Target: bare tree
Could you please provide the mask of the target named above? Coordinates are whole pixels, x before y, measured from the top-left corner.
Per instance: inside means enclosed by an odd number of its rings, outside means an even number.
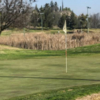
[[[91,21],[91,27],[94,28],[100,28],[100,13],[95,14],[91,15],[90,19]]]
[[[2,31],[8,28],[13,25],[15,25],[15,21],[17,26],[17,22],[16,21],[20,20],[18,19],[22,20],[23,19],[22,16],[23,13],[24,17],[26,13],[27,14],[30,8],[30,5],[33,4],[29,2],[33,2],[31,1],[35,2],[35,0],[28,0],[30,1],[26,0],[1,0],[0,5],[0,35]],[[21,25],[22,23],[21,21],[20,25],[23,26]]]

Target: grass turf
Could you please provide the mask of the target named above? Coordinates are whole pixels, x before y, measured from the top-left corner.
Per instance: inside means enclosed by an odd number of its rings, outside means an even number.
[[[61,30],[54,30],[52,29],[48,30],[50,29],[41,31],[41,29],[39,30],[35,30],[27,29],[26,28],[24,32],[24,29],[19,29],[21,30],[17,29],[10,29],[8,30],[4,30],[1,35],[2,36],[8,36],[12,34],[18,34],[23,33],[23,35],[25,31],[25,33],[30,33],[43,32],[48,34],[49,33],[54,34],[58,33],[58,31],[61,33],[65,33]],[[70,30],[67,31],[70,32]]]
[[[14,34],[18,34],[23,33],[23,35],[25,31],[25,35],[27,33],[34,33],[38,32],[43,32],[47,34],[49,33],[53,34],[57,34],[59,30],[59,33],[65,34],[64,33],[62,29],[43,29],[45,30],[41,31],[41,28],[37,29],[24,29],[26,30],[22,29],[13,28],[15,29],[10,28],[12,29],[4,30],[1,35],[2,36],[8,36]],[[74,31],[72,30],[66,30],[70,33],[72,33]]]
[[[100,45],[91,45],[93,46],[79,47],[81,48],[72,49],[68,50],[68,72],[66,75],[65,70],[65,60],[64,51],[39,51],[27,50],[19,49],[21,50],[2,49],[0,55],[0,71],[1,69],[0,78],[0,100],[7,99],[18,96],[35,93],[52,90],[68,87],[85,85],[96,84],[100,83],[99,77],[100,75],[100,69],[99,64],[100,66],[100,61],[99,59],[100,55],[99,51]],[[58,94],[54,96],[55,92],[51,92],[50,96],[48,93],[50,99],[47,100],[63,100],[61,99],[57,99],[55,98],[59,95]],[[25,100],[30,94],[23,99],[17,99],[17,98],[14,100]],[[27,100],[37,100],[33,98],[29,99],[26,99]],[[42,98],[43,96],[40,99],[36,99],[39,100],[45,100],[46,98],[44,99]],[[71,94],[75,95],[76,91]],[[36,98],[40,97],[38,96],[36,96]],[[62,95],[61,97],[58,98],[62,98]],[[64,93],[60,94],[63,95],[63,94]]]
[[[32,33],[41,32],[41,28],[37,29],[26,29],[24,30],[24,29],[10,28],[8,29],[3,31],[1,35],[2,36],[8,36],[12,34],[18,34],[23,33],[24,35],[24,32],[27,33]],[[48,29],[44,28],[44,30],[42,32],[49,34],[47,33],[56,34],[58,33],[59,30],[59,32],[64,34],[63,30],[61,29]],[[93,33],[100,32],[100,29],[90,29],[90,33],[93,32],[91,33],[95,32]],[[70,33],[73,33],[74,30],[66,30]],[[87,32],[87,29],[83,29],[84,32]],[[77,30],[77,29],[76,28],[76,30]]]
[[[16,97],[8,100],[74,100],[79,97],[81,98],[82,97],[88,95],[86,94],[90,95],[92,93],[98,93],[100,90],[100,84],[95,84],[97,85],[92,85],[80,86],[68,88],[60,89],[47,92],[45,92],[34,94],[24,96],[18,97]]]
[[[5,49],[3,49],[1,49],[0,52],[0,60],[9,60],[14,59],[12,60],[17,59],[28,59],[35,58],[40,57],[38,58],[43,57],[58,56],[65,56],[65,50],[55,51],[51,50],[53,51],[45,50],[47,51],[35,50],[20,49],[16,49],[10,48],[12,49],[6,49],[4,48],[7,46],[3,46],[1,47]],[[96,54],[100,55],[100,44],[96,44],[96,45],[87,46],[75,48],[73,49],[68,49],[67,53],[68,51],[68,57],[73,56],[73,57],[76,56],[74,57],[79,56],[95,56]]]

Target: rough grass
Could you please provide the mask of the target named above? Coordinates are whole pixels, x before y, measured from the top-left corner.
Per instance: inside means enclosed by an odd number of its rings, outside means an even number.
[[[43,32],[48,34],[49,33],[53,34],[57,34],[59,30],[60,33],[64,33],[62,29],[46,29],[46,27],[43,31],[40,29],[42,28],[36,29],[25,29],[26,30],[24,31],[24,29],[21,29],[13,28],[14,29],[10,28],[8,29],[3,31],[1,35],[2,36],[8,36],[14,34],[18,34],[23,33],[23,35],[25,31],[25,33],[32,33],[41,32],[41,30]],[[100,29],[90,29],[90,33],[100,33]],[[81,29],[76,29],[74,30],[68,30],[67,29],[68,33],[78,32],[76,31]],[[83,32],[87,32],[87,29],[83,29]]]
[[[0,46],[1,50],[0,48],[0,60],[11,60],[22,59],[26,59],[39,58],[43,57],[56,56],[64,56],[65,55],[65,51],[64,50],[56,51],[45,50],[45,51],[36,50],[32,50],[22,49],[16,48],[5,46]]]
[[[2,36],[9,36],[9,35],[23,33],[24,34],[25,31],[25,33],[25,34],[30,33],[32,33],[41,32],[41,31],[48,34],[49,33],[53,34],[57,34],[59,30],[60,33],[63,33],[63,30],[59,29],[44,29],[43,31],[40,29],[35,29],[37,30],[31,29],[27,29],[26,28],[24,32],[24,30],[25,29],[20,29],[15,28],[13,29],[4,30],[1,35]],[[73,30],[68,30],[68,32],[73,32]]]
[[[91,92],[88,93],[92,93],[89,89],[91,88],[89,87],[88,89],[80,91],[80,87],[77,91],[73,91],[71,94],[69,91],[70,96],[66,96],[67,92],[64,94],[62,91],[61,95],[58,90],[57,90],[58,92],[53,91],[49,92],[44,92],[42,96],[38,96],[42,94],[41,92],[45,91],[54,90],[64,88],[70,89],[68,90],[71,91],[70,88],[73,86],[78,86],[94,84],[99,84],[100,82],[99,78],[100,74],[100,59],[99,61],[100,55],[100,45],[93,45],[91,46],[81,47],[74,49],[69,49],[68,52],[68,73],[65,72],[65,60],[64,51],[45,51],[27,50],[21,49],[21,50],[3,49],[3,47],[1,51],[5,53],[0,54],[0,71],[1,69],[0,76],[0,100],[7,99],[14,97],[25,95],[28,95],[27,96],[23,97],[17,97],[21,99],[14,98],[16,99],[14,100],[25,100],[26,97],[26,99],[27,100],[64,100],[64,96],[66,98],[75,98],[84,92],[84,94],[88,94],[86,90]],[[94,88],[93,92],[97,92],[100,90],[96,88]],[[26,94],[31,94],[34,93],[40,93],[38,94],[33,95],[29,95]],[[31,99],[27,99],[28,97]],[[67,91],[66,89],[63,90]],[[90,87],[93,88],[93,87],[94,86]],[[47,95],[47,96],[44,95],[48,94]],[[90,53],[88,52],[91,51]]]
[[[80,98],[84,96],[89,95],[92,93],[96,93],[100,92],[100,84],[96,84],[98,85],[92,85],[80,86],[67,88],[61,89],[50,91],[40,93],[28,95],[20,97],[16,97],[8,100],[75,100],[75,99],[80,97]],[[87,100],[89,99],[85,99],[83,100]],[[81,99],[76,99],[79,100]],[[100,99],[95,99],[98,100]],[[93,100],[95,100],[94,98]]]
[[[56,50],[58,51],[52,50],[53,51],[47,50],[42,51],[40,50],[32,50],[22,49],[10,47],[2,45],[0,45],[0,60],[8,60],[19,59],[23,59],[36,58],[43,57],[58,56],[65,56],[65,50]],[[77,56],[95,56],[95,54],[98,54],[99,56],[100,52],[100,44],[96,44],[96,45],[87,46],[81,47],[70,49],[67,50],[68,54],[68,56],[74,56],[72,57]]]

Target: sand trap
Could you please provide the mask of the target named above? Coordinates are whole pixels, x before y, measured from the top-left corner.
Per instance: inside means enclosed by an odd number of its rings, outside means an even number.
[[[88,95],[82,98],[78,98],[75,100],[100,100],[100,93],[96,93],[94,94]]]

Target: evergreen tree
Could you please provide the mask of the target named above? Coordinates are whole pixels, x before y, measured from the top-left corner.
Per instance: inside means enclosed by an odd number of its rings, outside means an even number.
[[[70,16],[67,15],[66,18],[67,23],[67,27],[70,28]]]
[[[53,26],[58,26],[59,21],[61,16],[59,12],[54,12],[53,15],[53,19],[54,17],[53,22]]]
[[[63,28],[64,22],[66,19],[66,15],[62,15],[62,16],[59,21],[58,26],[58,27]]]
[[[35,9],[37,11],[39,11],[38,14],[38,16],[35,14],[34,13],[34,17],[32,21],[33,22],[35,23],[33,24],[34,26],[39,25],[41,25],[41,15],[39,13],[45,13],[43,14],[42,14],[43,24],[44,27],[49,27],[50,28],[54,26],[59,26],[61,29],[63,27],[65,19],[67,22],[67,26],[73,28],[75,28],[76,22],[76,17],[74,13],[72,13],[70,17],[67,15],[70,15],[71,10],[69,9],[71,8],[66,8],[65,10],[67,11],[63,13],[63,12],[60,11],[64,10],[63,7],[63,0],[62,3],[62,7],[58,8],[58,6],[57,2],[55,2],[51,1],[50,4],[48,3],[45,4],[43,8],[42,5],[40,9],[39,10],[36,4]],[[37,17],[39,18],[38,23],[37,25],[37,20],[35,20],[36,18]],[[68,10],[68,13],[67,12]]]
[[[53,17],[51,13],[52,11],[51,6],[50,8],[49,4],[46,4],[44,8],[44,26],[47,27],[51,27],[52,26],[52,22],[49,21],[53,21],[52,20]]]
[[[39,10],[41,11],[39,12],[43,12],[44,10],[45,9],[41,6]]]
[[[38,26],[39,14],[39,12],[38,14],[35,10],[34,12],[31,16],[31,25],[34,26],[35,29],[37,25]]]
[[[79,24],[79,28],[86,28],[87,26],[87,22],[86,18],[87,20],[87,15],[81,14],[78,18]]]
[[[55,7],[55,12],[57,12],[59,10],[57,2],[55,2],[54,9]]]
[[[53,11],[54,9],[54,4],[52,0],[50,3],[51,10]]]
[[[39,10],[37,6],[37,4],[35,5],[35,9],[38,13],[39,11]]]
[[[43,22],[44,26],[45,27],[49,27],[50,28],[56,25],[58,25],[59,20],[60,18],[60,14],[58,12],[58,6],[56,1],[55,4],[52,2],[49,4],[45,4],[44,8],[43,9],[44,14],[43,17],[44,21],[43,19],[44,24]],[[56,10],[53,10],[54,9]],[[54,12],[53,13],[53,11],[54,11]]]
[[[75,12],[72,12],[70,18],[70,27],[71,29],[75,29],[77,25],[77,18],[74,13]]]

